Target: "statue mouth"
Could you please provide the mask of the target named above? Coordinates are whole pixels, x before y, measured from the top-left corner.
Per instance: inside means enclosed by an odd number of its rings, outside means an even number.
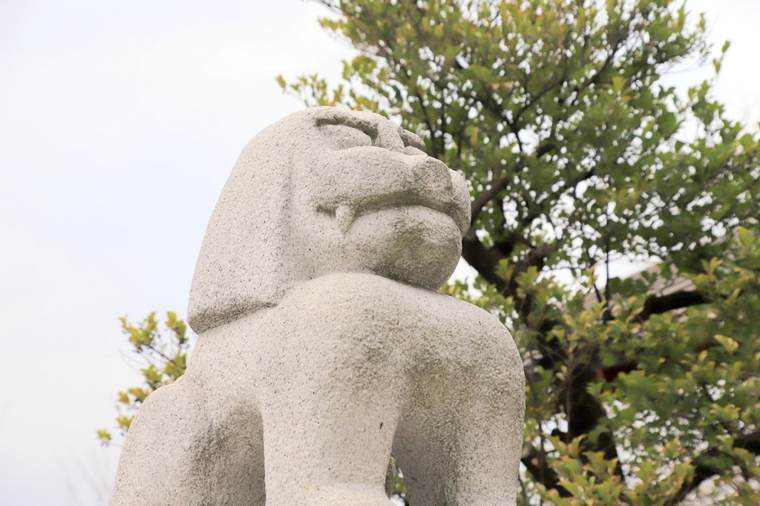
[[[454,222],[463,235],[469,227],[469,223],[466,213],[454,199],[444,200],[430,194],[426,195],[415,192],[401,192],[363,198],[350,203],[342,203],[332,207],[328,206],[320,206],[318,210],[329,215],[333,215],[339,228],[343,234],[347,233],[353,223],[359,218],[365,215],[388,209],[398,209],[420,207],[444,214]]]

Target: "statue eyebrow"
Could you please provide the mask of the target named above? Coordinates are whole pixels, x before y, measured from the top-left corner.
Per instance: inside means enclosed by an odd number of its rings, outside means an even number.
[[[419,149],[425,151],[425,145],[422,139],[417,135],[409,131],[399,127],[399,134],[402,140],[406,146],[411,146]]]
[[[316,126],[331,125],[339,125],[357,129],[368,135],[374,142],[378,134],[377,125],[372,121],[341,111],[330,111],[329,114],[316,118]],[[398,133],[405,146],[411,146],[424,151],[426,148],[424,143],[419,136],[398,126]]]
[[[335,113],[329,116],[321,117],[316,119],[317,126],[330,125],[341,125],[357,129],[368,135],[374,140],[377,136],[377,127],[370,121],[347,114]]]

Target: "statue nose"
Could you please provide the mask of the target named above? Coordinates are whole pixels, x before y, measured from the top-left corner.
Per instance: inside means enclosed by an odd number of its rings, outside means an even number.
[[[399,133],[398,127],[390,122],[385,122],[378,125],[376,136],[374,140],[374,145],[397,153],[401,153],[406,162],[411,168],[414,179],[425,187],[435,191],[452,192],[453,186],[449,168],[439,160],[419,152],[415,154],[409,154],[405,144]]]
[[[392,124],[380,124],[378,127],[377,134],[374,142],[376,146],[384,148],[392,151],[403,152],[405,146],[398,132],[398,127]]]
[[[452,182],[449,169],[444,163],[437,159],[427,156],[414,156],[415,160],[412,163],[412,171],[414,176],[418,181],[422,181],[425,187],[441,191],[448,192],[452,192]]]

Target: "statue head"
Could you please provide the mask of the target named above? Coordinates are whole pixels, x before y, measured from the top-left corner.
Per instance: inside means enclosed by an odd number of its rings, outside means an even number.
[[[256,135],[242,152],[225,185],[209,223],[196,266],[189,300],[189,323],[199,333],[247,313],[276,304],[293,284],[334,272],[369,272],[422,288],[436,289],[452,274],[461,253],[461,237],[469,227],[470,213],[469,196],[464,178],[424,152],[421,139],[378,114],[322,107],[291,114]]]

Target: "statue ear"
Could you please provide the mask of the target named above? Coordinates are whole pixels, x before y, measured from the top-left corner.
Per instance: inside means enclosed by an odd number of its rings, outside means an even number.
[[[293,271],[288,247],[290,195],[291,146],[278,133],[279,128],[275,125],[259,133],[244,149],[228,179],[210,219],[197,261],[189,298],[188,321],[195,332],[200,333],[226,322],[242,314],[275,305],[293,283]]]

